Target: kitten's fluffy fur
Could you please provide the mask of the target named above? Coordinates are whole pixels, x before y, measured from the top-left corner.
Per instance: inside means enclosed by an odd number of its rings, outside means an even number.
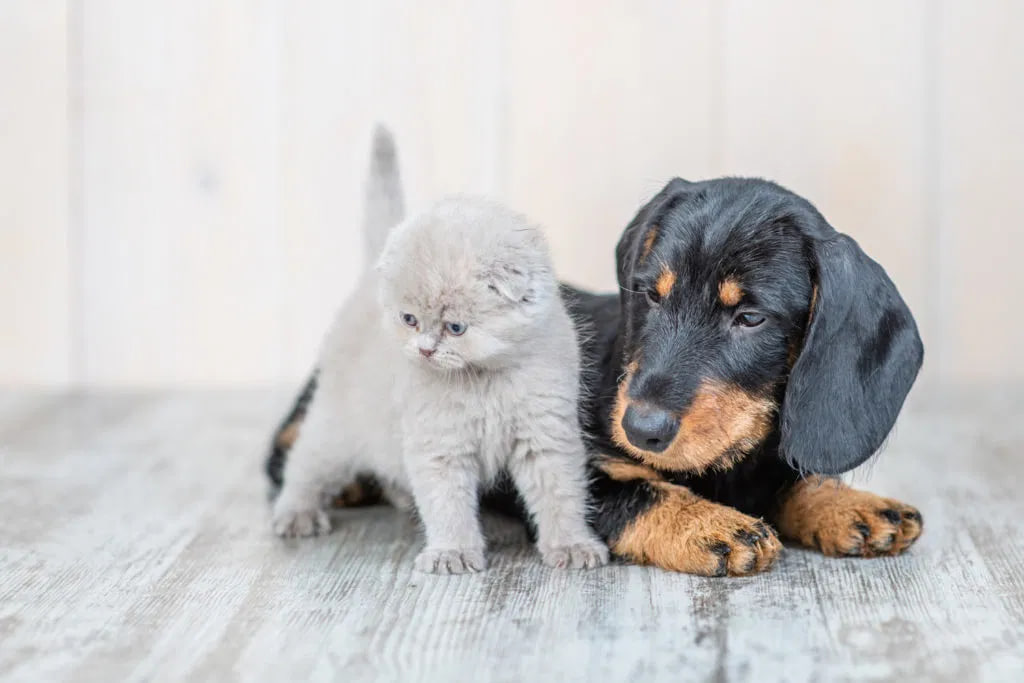
[[[482,570],[486,564],[477,507],[480,493],[503,471],[512,477],[537,526],[539,549],[546,564],[562,567],[594,567],[607,562],[607,550],[585,523],[585,455],[577,417],[579,355],[573,325],[560,300],[544,236],[521,216],[483,199],[451,198],[392,230],[375,272],[368,273],[332,328],[321,355],[318,392],[288,461],[284,484],[274,508],[274,530],[284,536],[322,533],[330,529],[322,498],[361,472],[373,472],[394,504],[408,506],[411,492],[425,528],[427,545],[414,564],[422,571],[452,573]]]

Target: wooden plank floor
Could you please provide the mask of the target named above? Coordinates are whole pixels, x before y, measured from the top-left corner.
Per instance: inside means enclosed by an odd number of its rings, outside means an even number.
[[[886,453],[853,481],[919,506],[925,517],[925,534],[908,555],[890,560],[834,560],[789,547],[770,574],[744,579],[703,579],[621,564],[585,574],[543,568],[516,524],[491,520],[492,568],[482,576],[434,577],[411,572],[418,543],[415,527],[388,507],[344,512],[335,533],[323,539],[285,543],[271,536],[260,464],[268,432],[288,401],[286,392],[188,394],[0,395],[0,680],[146,680],[432,680],[515,681],[568,680],[1020,680],[1024,669],[1024,491],[1024,417],[1019,396],[930,396],[907,411]]]

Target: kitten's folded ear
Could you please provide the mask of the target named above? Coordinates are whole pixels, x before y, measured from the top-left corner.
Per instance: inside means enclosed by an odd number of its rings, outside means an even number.
[[[510,263],[504,263],[495,265],[486,272],[485,277],[488,287],[513,303],[529,303],[537,294],[535,284],[535,279],[526,266]]]

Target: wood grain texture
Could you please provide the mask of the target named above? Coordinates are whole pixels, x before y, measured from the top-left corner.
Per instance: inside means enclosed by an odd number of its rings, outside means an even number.
[[[0,381],[31,385],[62,384],[70,377],[72,353],[70,291],[72,268],[69,244],[69,136],[67,96],[69,82],[68,13],[64,2],[0,2]]]
[[[882,680],[977,681],[1014,679],[1024,661],[1024,508],[1014,483],[1023,474],[1024,422],[1019,400],[987,401],[978,396],[934,397],[905,418],[882,458],[852,476],[853,483],[918,505],[925,517],[925,535],[905,557],[872,560],[834,560],[790,546],[769,574],[743,579],[703,579],[621,564],[582,574],[544,569],[516,523],[490,519],[491,568],[480,576],[436,577],[413,574],[411,565],[420,543],[415,525],[394,510],[379,507],[341,513],[335,533],[317,540],[286,542],[271,537],[260,460],[270,427],[289,401],[286,393],[0,395],[0,640],[0,677],[4,680],[476,680]]]

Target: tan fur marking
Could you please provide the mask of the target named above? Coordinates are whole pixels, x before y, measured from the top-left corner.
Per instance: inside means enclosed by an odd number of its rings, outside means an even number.
[[[801,351],[815,311],[818,295],[818,287],[815,285],[812,289],[812,293],[808,313],[807,323],[803,333],[804,338],[790,344],[788,356],[788,365],[791,370],[794,367],[799,357]]]
[[[639,263],[643,263],[651,253],[659,231],[659,226],[653,225],[649,230],[645,236]]]
[[[809,308],[807,325],[809,326],[813,318],[815,311],[817,303],[818,297],[818,286],[814,285],[812,289],[812,293]]]
[[[621,423],[629,403],[628,387],[637,368],[635,362],[627,367],[626,377],[620,382],[617,398],[612,411],[612,438],[615,443],[646,464],[661,470],[702,472],[710,467],[729,469],[764,440],[770,431],[776,406],[772,398],[753,395],[737,388],[707,381],[703,382],[687,413],[682,416],[679,430],[672,442],[663,452],[657,453],[641,450],[629,442]]]
[[[666,298],[672,290],[677,278],[676,274],[666,266],[664,266],[655,284],[655,290],[661,298]]]
[[[287,425],[279,432],[277,439],[277,446],[288,451],[291,448],[298,437],[302,422],[303,415]]]
[[[898,501],[848,487],[839,480],[820,476],[811,476],[797,483],[788,493],[782,503],[777,521],[779,530],[782,535],[830,556],[852,556],[869,557],[897,555],[909,548],[922,533],[922,517],[915,508]]]
[[[332,506],[336,508],[351,507],[360,507],[372,505],[382,502],[379,492],[371,488],[368,488],[359,481],[354,481],[344,487],[340,493],[333,499]]]
[[[802,345],[797,342],[791,342],[788,348],[787,363],[789,368],[792,369],[799,357]]]
[[[608,476],[617,481],[645,480],[652,481],[662,481],[662,476],[652,468],[642,464],[612,457],[602,457],[598,465]]]
[[[742,299],[744,293],[739,283],[736,279],[730,277],[720,282],[718,290],[719,299],[722,304],[726,306],[731,307],[738,305]]]
[[[650,484],[660,493],[660,499],[654,506],[631,522],[611,545],[613,552],[636,563],[652,565],[671,570],[706,576],[743,575],[765,571],[772,563],[783,546],[768,526],[759,520],[731,508],[702,499],[684,487],[659,482]]]

